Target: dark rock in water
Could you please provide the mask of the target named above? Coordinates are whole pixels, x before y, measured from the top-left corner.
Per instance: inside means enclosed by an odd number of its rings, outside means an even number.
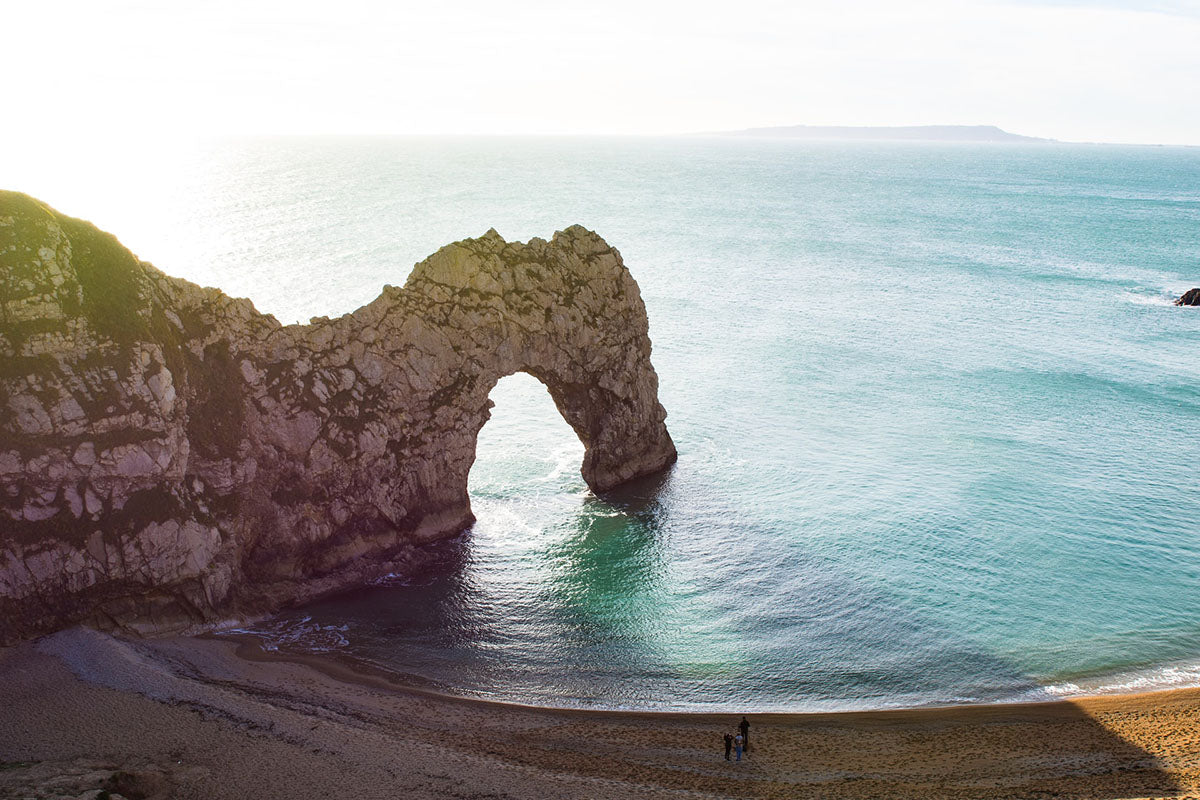
[[[1194,288],[1187,291],[1178,299],[1173,303],[1178,306],[1200,306],[1200,288]]]
[[[677,458],[658,397],[645,306],[620,253],[579,225],[526,244],[505,242],[495,231],[444,247],[414,268],[403,289],[387,286],[376,300],[348,315],[285,327],[244,300],[176,279],[137,259],[112,236],[17,193],[0,192],[0,643],[81,621],[136,632],[195,631],[223,619],[249,616],[414,567],[424,542],[457,534],[473,522],[466,486],[478,433],[489,416],[489,392],[500,378],[523,370],[541,380],[585,446],[582,476],[596,492],[660,471]]]

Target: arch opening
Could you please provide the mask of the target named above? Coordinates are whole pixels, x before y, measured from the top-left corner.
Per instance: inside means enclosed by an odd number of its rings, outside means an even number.
[[[476,510],[490,500],[506,498],[523,491],[543,494],[549,491],[579,492],[587,488],[580,471],[585,452],[585,445],[558,409],[546,385],[527,372],[518,372],[499,379],[489,393],[490,408],[488,418],[476,436],[474,461],[469,472],[468,493]]]

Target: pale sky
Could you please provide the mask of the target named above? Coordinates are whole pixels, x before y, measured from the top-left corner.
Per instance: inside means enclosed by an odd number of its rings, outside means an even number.
[[[188,3],[85,0],[9,1],[3,9],[0,63],[6,76],[0,145],[26,139],[258,133],[663,134],[789,124],[846,125],[995,124],[1013,132],[1068,140],[1200,144],[1200,0],[1038,2],[1034,0],[888,0],[685,2],[642,0],[406,3],[401,0],[206,0]]]

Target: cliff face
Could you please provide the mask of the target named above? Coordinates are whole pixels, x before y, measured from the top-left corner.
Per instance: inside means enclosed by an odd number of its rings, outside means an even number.
[[[419,544],[461,531],[473,521],[466,488],[478,432],[489,416],[488,394],[499,378],[522,370],[540,379],[586,447],[582,475],[596,492],[665,468],[676,456],[658,399],[644,304],[619,254],[597,235],[577,226],[525,244],[507,243],[495,232],[447,246],[416,266],[403,288],[386,287],[375,301],[341,318],[284,327],[241,300],[167,276],[136,258],[109,235],[16,193],[0,193],[0,640],[10,640],[78,621],[139,631],[186,630],[229,617],[257,613],[406,568]]]

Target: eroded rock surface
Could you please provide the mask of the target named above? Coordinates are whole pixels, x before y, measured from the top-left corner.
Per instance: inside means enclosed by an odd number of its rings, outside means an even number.
[[[1182,293],[1184,294],[1173,303],[1178,306],[1200,306],[1200,288],[1194,288]]]
[[[577,226],[527,243],[506,243],[495,231],[445,247],[415,267],[403,288],[387,286],[375,301],[343,317],[284,327],[243,300],[169,276],[136,259],[111,236],[19,194],[0,191],[0,639],[9,640],[77,621],[138,631],[190,630],[223,618],[251,615],[407,567],[423,542],[459,532],[473,521],[466,488],[478,432],[489,416],[489,392],[499,378],[522,370],[540,379],[586,447],[582,475],[597,492],[662,469],[676,459],[658,395],[644,304],[619,254],[594,233]]]

